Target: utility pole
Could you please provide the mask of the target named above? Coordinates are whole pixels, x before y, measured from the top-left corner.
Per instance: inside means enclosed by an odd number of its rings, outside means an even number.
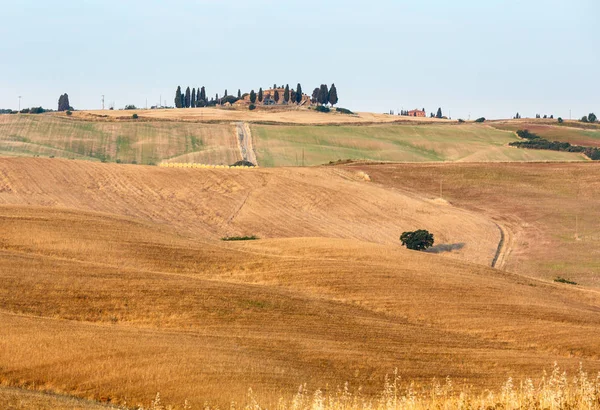
[[[19,111],[22,109],[20,108],[21,106],[21,100],[22,96],[18,96],[19,102]]]
[[[105,108],[105,95],[102,95],[102,110],[106,109]]]

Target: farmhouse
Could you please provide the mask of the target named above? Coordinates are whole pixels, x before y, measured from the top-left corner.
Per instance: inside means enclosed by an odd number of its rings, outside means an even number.
[[[426,113],[425,110],[420,110],[416,109],[414,110],[408,111],[407,115],[409,116],[418,117],[426,117]]]

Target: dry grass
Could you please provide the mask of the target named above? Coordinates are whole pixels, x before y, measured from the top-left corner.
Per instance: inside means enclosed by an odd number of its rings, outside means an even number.
[[[507,270],[541,278],[552,279],[559,276],[587,285],[600,286],[600,225],[600,167],[593,163],[563,164],[548,164],[483,164],[363,165],[345,166],[353,174],[359,171],[368,172],[373,182],[383,187],[394,187],[434,198],[439,196],[440,182],[443,182],[443,196],[453,204],[490,217],[508,228],[513,247],[505,266]]]
[[[398,169],[339,167],[309,169],[237,170],[167,169],[61,160],[0,159],[0,319],[3,331],[0,341],[0,384],[49,391],[118,404],[148,406],[159,390],[164,403],[181,405],[186,399],[196,409],[208,402],[223,408],[231,402],[244,403],[250,387],[267,407],[275,407],[281,397],[286,402],[301,383],[316,386],[362,386],[362,395],[375,404],[386,374],[399,367],[404,378],[423,386],[435,377],[449,376],[460,385],[472,385],[468,397],[478,397],[485,388],[496,388],[509,378],[522,379],[555,361],[573,373],[581,363],[592,372],[600,371],[600,348],[598,341],[600,294],[595,291],[512,274],[485,267],[493,253],[499,232],[489,219],[404,190],[413,189],[419,169],[401,168],[407,185],[383,186],[384,176],[399,175]],[[466,246],[451,258],[400,249],[396,237],[401,228],[426,224],[452,241],[465,241]],[[258,241],[222,242],[219,237],[250,234],[265,238]],[[368,183],[358,171],[366,172],[373,180]]]
[[[193,162],[217,164],[231,164],[241,158],[235,139],[235,129],[233,125],[208,124],[192,124],[184,122],[137,121],[105,122],[83,121],[56,115],[0,115],[0,155],[23,156],[39,155],[113,162],[117,160],[127,163],[156,164],[162,161],[181,162]]]
[[[140,119],[154,119],[174,121],[213,122],[228,122],[238,121],[270,123],[301,124],[339,124],[370,123],[409,122],[429,123],[436,122],[453,122],[453,121],[425,118],[403,117],[371,113],[357,113],[353,115],[341,114],[333,111],[325,114],[304,108],[285,109],[278,107],[266,108],[250,111],[246,108],[236,109],[203,108],[183,109],[113,111],[106,110],[86,111],[78,111],[73,113],[73,118],[81,118],[94,121],[113,121],[119,119],[130,119],[133,113],[137,113]]]
[[[174,227],[182,234],[218,240],[223,237],[254,235],[262,238],[311,237],[350,238],[385,244],[397,244],[401,232],[422,227],[434,231],[439,244],[464,244],[462,248],[445,254],[453,257],[489,265],[494,255],[500,236],[498,229],[491,221],[478,215],[401,192],[393,192],[361,181],[340,176],[334,168],[310,169],[177,169],[94,163],[53,159],[18,159],[0,159],[0,204],[59,207],[103,212],[124,216],[133,216],[142,220]]]
[[[498,129],[514,131],[526,129],[542,137],[552,141],[564,141],[575,145],[592,146],[600,147],[600,127],[596,124],[585,124],[573,121],[569,121],[560,125],[555,121],[539,120],[528,120],[501,121],[492,123],[493,127]]]

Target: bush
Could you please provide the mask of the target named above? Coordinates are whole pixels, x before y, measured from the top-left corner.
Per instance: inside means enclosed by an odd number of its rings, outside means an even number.
[[[564,121],[560,116],[557,121],[558,121],[559,124],[562,124]]]
[[[132,116],[133,119],[138,119],[138,114],[136,113],[135,112]]]
[[[331,110],[327,107],[323,105],[320,105],[316,107],[316,111],[324,113],[329,113],[330,111]]]
[[[220,239],[223,241],[241,241],[252,240],[256,240],[260,239],[256,236],[254,235],[250,236],[242,236],[224,237]]]
[[[250,104],[249,106],[249,110],[254,110],[256,109],[256,105],[254,104]]]
[[[336,112],[339,112],[343,114],[355,114],[352,111],[344,108],[338,107],[336,107]]]
[[[67,110],[66,113],[67,116],[71,116],[72,115],[72,111],[71,110]]]
[[[580,121],[584,123],[588,123],[588,118],[587,116],[583,116]]]
[[[421,251],[426,249],[432,246],[434,242],[434,236],[426,230],[421,229],[416,231],[412,232],[411,231],[403,232],[400,238],[401,243],[402,241],[402,246],[406,246],[408,249]]]
[[[485,117],[481,117],[475,120],[476,123],[481,123],[485,122],[486,118],[485,120]]]
[[[462,119],[458,119],[459,124],[460,123],[464,123],[465,121]]]
[[[229,166],[235,167],[242,166],[255,167],[256,165],[249,161],[245,160],[240,160]]]
[[[126,110],[134,110],[138,108],[135,105],[131,104],[124,106],[125,111]]]
[[[577,283],[573,281],[563,278],[559,276],[555,278],[554,281],[555,282],[567,284],[573,285],[577,285]]]

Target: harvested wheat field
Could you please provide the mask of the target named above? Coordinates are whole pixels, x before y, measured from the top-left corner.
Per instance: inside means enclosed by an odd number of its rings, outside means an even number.
[[[552,280],[561,277],[596,288],[600,285],[600,164],[589,163],[547,163],[527,164],[523,163],[487,164],[410,164],[394,165],[390,164],[370,165],[359,164],[337,167],[342,172],[346,169],[351,176],[359,172],[369,173],[372,183],[384,188],[391,188],[422,195],[431,199],[439,197],[442,183],[443,198],[455,206],[489,217],[506,229],[507,255],[502,266],[509,271]]]
[[[348,382],[367,396],[380,392],[386,375],[398,368],[403,379],[427,384],[432,378],[450,376],[456,385],[473,385],[473,391],[499,386],[509,377],[535,376],[556,361],[573,374],[581,362],[590,373],[600,370],[600,348],[597,337],[600,320],[600,293],[582,286],[571,286],[491,268],[501,238],[499,228],[514,229],[510,219],[502,220],[492,211],[466,203],[470,195],[463,189],[463,202],[448,196],[449,202],[428,194],[430,168],[359,166],[235,170],[175,169],[52,159],[4,158],[0,160],[0,318],[5,333],[0,340],[0,384],[128,406],[149,405],[159,391],[163,403],[182,407],[185,400],[196,409],[208,403],[227,407],[232,400],[245,404],[249,387],[266,407],[275,407],[280,396],[288,400],[302,382],[313,388],[334,388]],[[430,253],[409,251],[399,246],[397,238],[402,230],[425,227],[435,233],[439,246]],[[63,401],[63,396],[29,396],[22,398],[52,409],[52,400]],[[257,241],[222,242],[221,236],[258,235]],[[19,390],[0,388],[0,403],[10,403]],[[542,186],[530,195],[545,193]],[[514,251],[506,256],[509,268]],[[406,184],[392,177],[401,175]]]
[[[74,117],[95,121],[107,121],[123,119],[130,119],[135,112],[142,119],[152,119],[172,121],[215,122],[244,121],[252,123],[264,123],[297,124],[301,125],[314,124],[357,124],[403,122],[434,123],[443,123],[452,121],[434,118],[399,116],[362,112],[349,115],[332,111],[328,113],[321,113],[312,109],[296,107],[260,107],[253,111],[249,111],[247,107],[225,109],[221,108],[205,108],[166,109],[152,110],[134,110],[118,111],[110,110],[80,111],[72,113]]]
[[[86,160],[146,164],[156,164],[162,161],[207,163],[216,164],[230,164],[241,159],[238,147],[234,138],[235,126],[230,124],[203,124],[180,122],[138,122],[133,120],[117,122],[105,122],[83,121],[56,115],[0,115],[0,155],[9,156],[47,156]]]

